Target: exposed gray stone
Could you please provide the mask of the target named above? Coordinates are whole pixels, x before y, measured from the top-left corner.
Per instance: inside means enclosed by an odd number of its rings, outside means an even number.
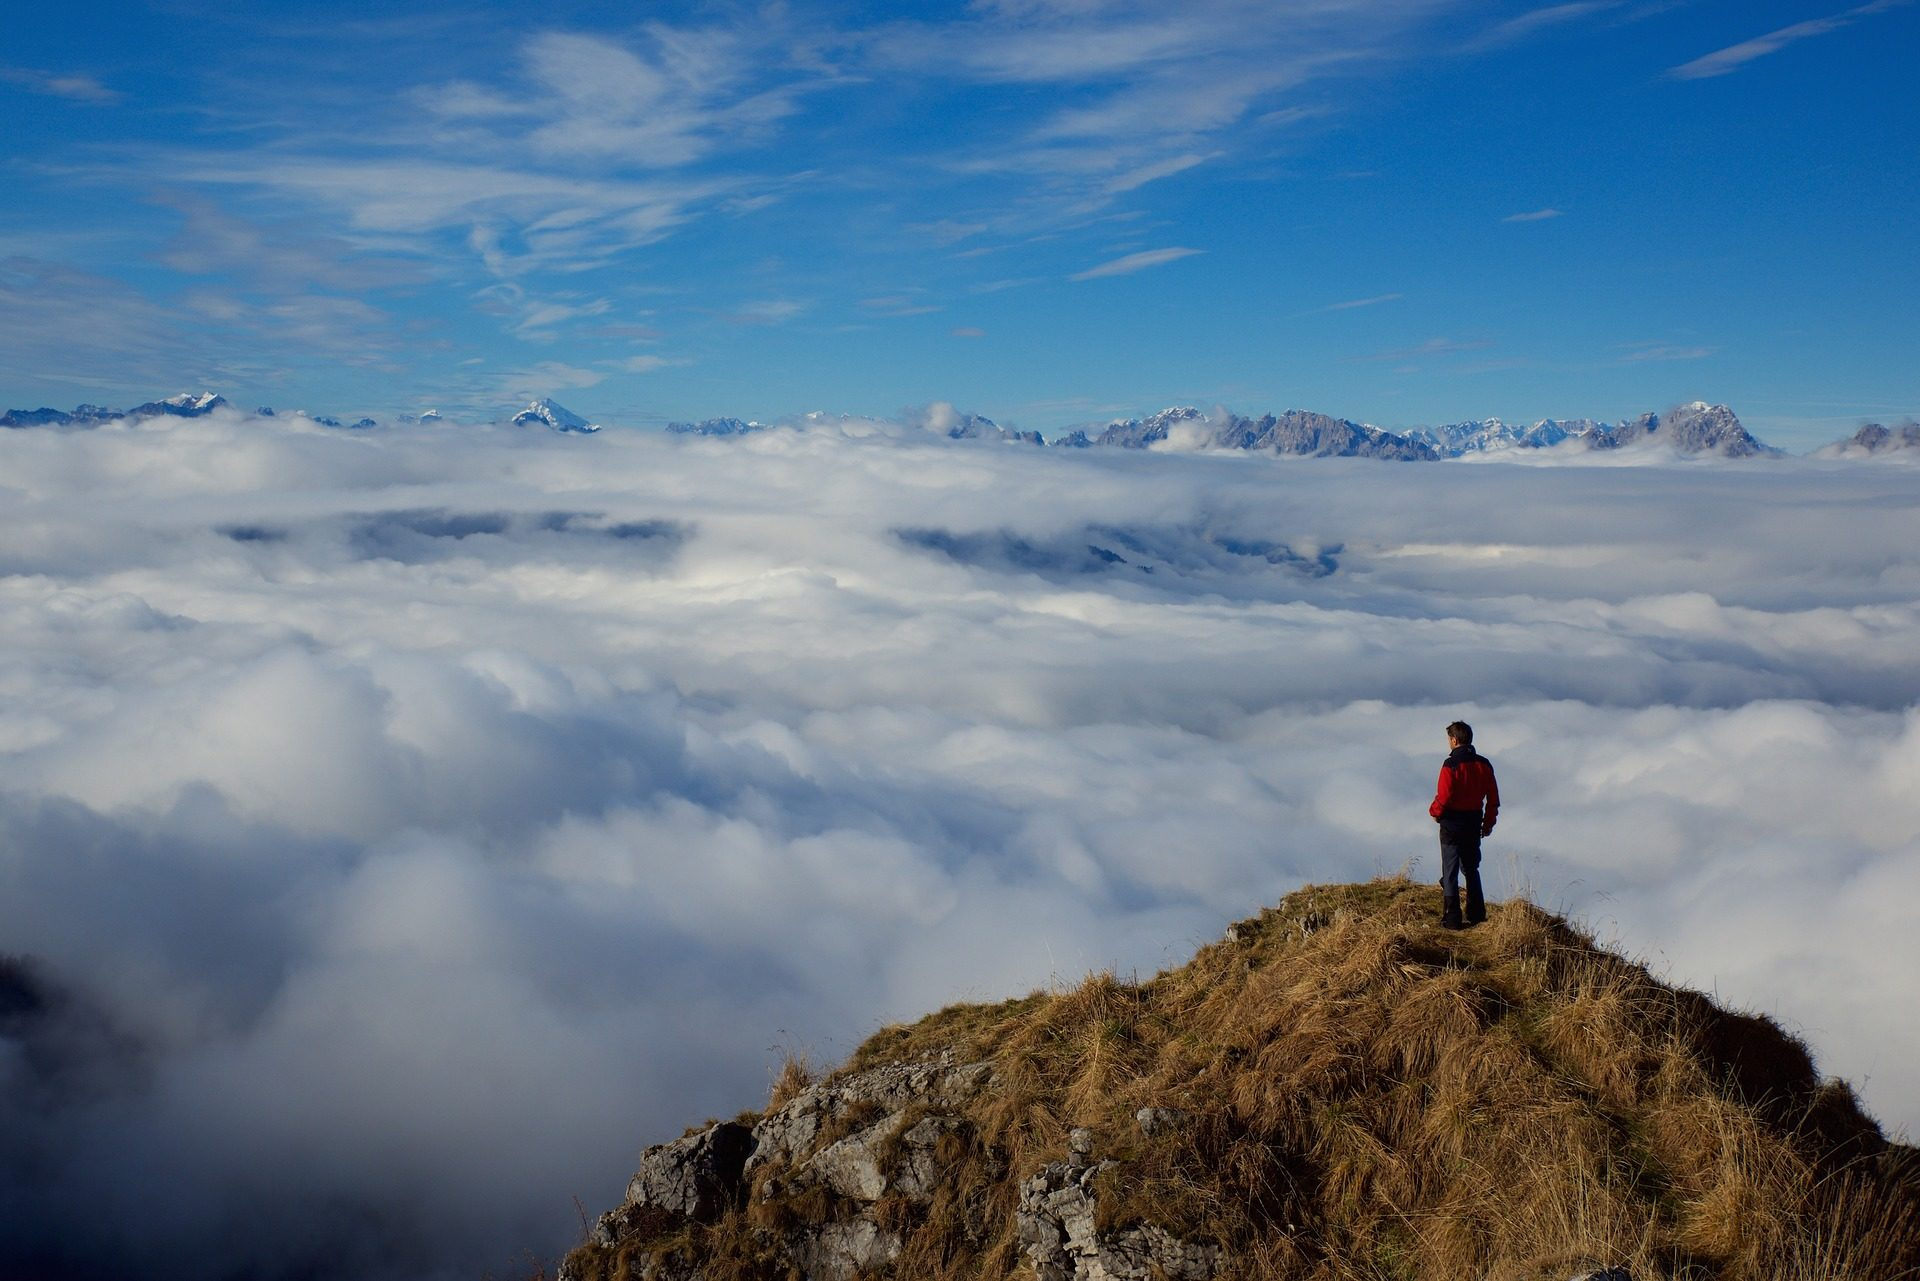
[[[891,1178],[892,1189],[918,1203],[929,1202],[944,1172],[936,1150],[941,1138],[962,1128],[964,1123],[957,1118],[946,1116],[926,1116],[901,1134],[899,1158]]]
[[[746,1127],[727,1121],[680,1140],[646,1149],[626,1192],[628,1207],[656,1207],[700,1222],[711,1222],[739,1201],[743,1187],[743,1168],[754,1146],[753,1133]]]
[[[844,1197],[867,1202],[877,1201],[886,1192],[887,1178],[880,1166],[880,1149],[898,1130],[902,1118],[891,1113],[882,1121],[858,1131],[826,1147],[805,1163],[804,1172],[813,1176]]]
[[[1176,1109],[1156,1107],[1143,1107],[1136,1112],[1135,1119],[1143,1135],[1150,1137],[1175,1130],[1185,1125],[1188,1118],[1184,1112]]]
[[[850,1221],[818,1225],[794,1234],[788,1241],[788,1254],[808,1281],[849,1281],[856,1273],[878,1271],[899,1256],[902,1245],[900,1237],[868,1220],[856,1218]]]
[[[1080,1167],[1056,1161],[1022,1183],[1015,1231],[1039,1281],[1208,1281],[1220,1268],[1221,1250],[1217,1245],[1183,1241],[1158,1226],[1146,1225],[1103,1234],[1097,1231],[1095,1177],[1114,1163],[1107,1161]]]
[[[917,1102],[937,1106],[961,1103],[983,1090],[991,1074],[987,1064],[956,1065],[944,1058],[911,1064],[886,1065],[827,1084],[810,1087],[756,1125],[754,1132],[757,1145],[746,1167],[749,1175],[765,1164],[791,1164],[808,1155],[826,1125],[859,1106],[874,1106],[893,1114]]]
[[[808,1281],[841,1281],[886,1267],[902,1249],[901,1235],[865,1216],[861,1209],[892,1193],[923,1204],[931,1199],[944,1170],[936,1152],[942,1137],[963,1127],[959,1118],[927,1108],[957,1107],[987,1087],[991,1071],[986,1064],[958,1064],[946,1057],[916,1063],[888,1065],[805,1089],[750,1130],[731,1122],[645,1151],[623,1207],[602,1216],[589,1235],[589,1243],[608,1248],[658,1232],[660,1211],[709,1223],[743,1200],[752,1174],[758,1176],[761,1196],[773,1200],[809,1186],[825,1187],[839,1199],[838,1221],[798,1227],[777,1240],[791,1264]],[[647,1257],[635,1275],[649,1281],[699,1281],[695,1264],[678,1256]],[[821,1141],[827,1133],[845,1130],[849,1120],[867,1121],[829,1143]]]

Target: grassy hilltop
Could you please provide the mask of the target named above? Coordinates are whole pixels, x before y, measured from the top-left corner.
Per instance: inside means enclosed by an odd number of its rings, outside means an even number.
[[[570,1254],[564,1272],[591,1281],[700,1276],[705,1281],[821,1275],[793,1243],[858,1218],[894,1243],[889,1261],[853,1271],[905,1278],[993,1278],[1035,1274],[1016,1226],[1023,1183],[1047,1167],[1084,1172],[1102,1233],[1149,1232],[1212,1249],[1214,1276],[1256,1278],[1563,1278],[1585,1267],[1628,1266],[1636,1277],[1883,1281],[1920,1275],[1920,1150],[1887,1140],[1841,1082],[1820,1079],[1806,1047],[1765,1018],[1721,1010],[1702,994],[1670,986],[1525,901],[1494,906],[1487,924],[1457,935],[1437,929],[1438,890],[1393,877],[1359,885],[1303,888],[1203,949],[1187,964],[1137,984],[1097,975],[1075,989],[989,1005],[962,1005],[878,1033],[822,1083],[790,1064],[761,1118],[850,1089],[782,1160],[749,1164],[732,1203],[699,1221],[629,1202],[612,1230]],[[860,1097],[854,1084],[891,1064],[987,1064],[968,1098],[885,1107]],[[808,1162],[863,1127],[881,1136],[866,1149],[886,1180],[858,1201],[807,1175]],[[910,1152],[900,1137],[939,1112],[935,1146]],[[889,1167],[934,1161],[938,1177],[894,1180]]]

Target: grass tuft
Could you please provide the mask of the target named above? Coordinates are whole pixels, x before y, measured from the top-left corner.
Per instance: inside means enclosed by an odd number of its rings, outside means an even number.
[[[1099,973],[1066,990],[950,1009],[875,1034],[828,1083],[881,1065],[935,1058],[990,1064],[992,1086],[968,1103],[935,1152],[943,1176],[930,1201],[850,1205],[800,1183],[712,1226],[631,1242],[580,1275],[599,1281],[631,1275],[637,1251],[695,1259],[707,1279],[785,1277],[778,1241],[805,1226],[861,1212],[904,1238],[890,1275],[938,1280],[1025,1275],[1014,1227],[1019,1181],[1066,1155],[1070,1129],[1093,1131],[1102,1231],[1148,1227],[1224,1248],[1226,1276],[1334,1281],[1461,1276],[1523,1281],[1624,1264],[1638,1276],[1724,1281],[1920,1281],[1920,1153],[1885,1138],[1843,1083],[1820,1080],[1807,1048],[1771,1022],[1663,983],[1558,917],[1522,900],[1494,906],[1485,925],[1459,934],[1438,930],[1438,890],[1395,876],[1353,886],[1309,886],[1233,928],[1183,966],[1138,983]],[[812,1073],[790,1058],[772,1089],[770,1112],[813,1083]],[[853,1107],[822,1133],[816,1147],[877,1118]],[[1167,1119],[1145,1130],[1135,1118],[1146,1107]]]

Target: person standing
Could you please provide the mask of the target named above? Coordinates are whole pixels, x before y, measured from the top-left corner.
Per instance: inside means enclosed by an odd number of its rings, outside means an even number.
[[[1474,750],[1472,728],[1461,720],[1447,725],[1450,752],[1439,772],[1436,794],[1428,810],[1439,826],[1443,904],[1442,927],[1455,930],[1483,922],[1486,915],[1480,872],[1481,840],[1494,829],[1499,809],[1499,794],[1492,763]],[[1459,897],[1459,880],[1465,879],[1466,901],[1464,920]]]

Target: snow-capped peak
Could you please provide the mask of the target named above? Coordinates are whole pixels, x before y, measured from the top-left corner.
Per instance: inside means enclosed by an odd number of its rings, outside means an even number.
[[[590,422],[549,398],[540,398],[512,418],[513,424],[523,426],[538,423],[560,432],[592,433],[600,430],[599,425]]]
[[[195,413],[202,412],[210,408],[221,399],[217,393],[207,392],[196,393],[185,392],[166,398],[158,403]]]

